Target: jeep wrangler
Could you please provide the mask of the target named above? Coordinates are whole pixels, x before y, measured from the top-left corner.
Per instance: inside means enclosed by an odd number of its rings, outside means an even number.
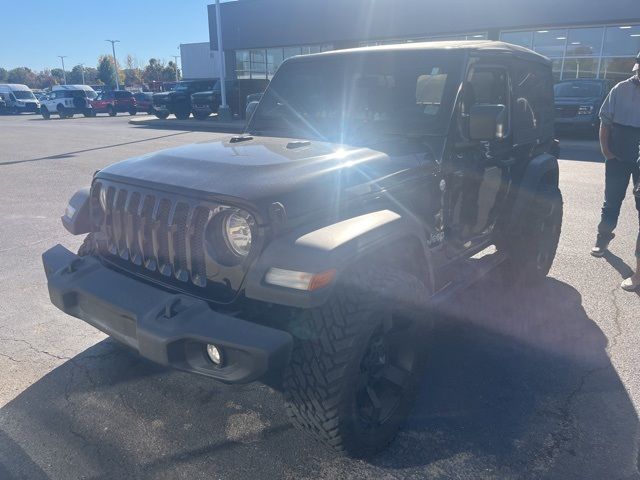
[[[292,423],[333,449],[354,457],[370,457],[391,442],[409,413],[435,312],[456,293],[499,266],[515,284],[541,281],[550,271],[560,236],[563,201],[558,185],[557,143],[554,139],[553,79],[550,61],[536,53],[506,43],[472,42],[415,43],[337,51],[289,59],[283,63],[259,103],[244,134],[176,148],[117,163],[95,173],[91,186],[79,191],[71,199],[61,222],[72,235],[88,234],[77,255],[59,245],[42,254],[51,300],[59,309],[90,324],[155,362],[229,383],[261,381],[283,392],[285,406]]]
[[[153,94],[153,103],[154,115],[160,119],[166,119],[170,114],[174,114],[176,118],[183,120],[188,119],[192,112],[191,95],[198,92],[209,91],[214,88],[219,80],[188,80],[178,82],[171,91],[158,93]]]

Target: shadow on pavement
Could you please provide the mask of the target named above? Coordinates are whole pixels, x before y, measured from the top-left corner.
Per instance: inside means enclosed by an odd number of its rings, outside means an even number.
[[[129,145],[134,144],[147,142],[161,139],[181,135],[187,134],[190,132],[180,132],[144,139],[131,141],[91,148],[42,157],[12,161],[4,162],[0,162],[0,166],[34,162],[46,160],[53,160],[71,158],[79,154]]]
[[[567,284],[550,279],[538,287],[520,291],[508,290],[491,277],[459,296],[443,314],[443,320],[424,348],[430,348],[430,359],[417,405],[404,430],[386,452],[369,462],[354,461],[335,456],[290,427],[283,412],[280,395],[261,384],[233,388],[184,373],[165,370],[138,358],[109,340],[92,347],[38,381],[0,410],[0,478],[43,478],[366,478],[636,478],[638,416],[606,353],[607,339],[584,311],[579,293]]]

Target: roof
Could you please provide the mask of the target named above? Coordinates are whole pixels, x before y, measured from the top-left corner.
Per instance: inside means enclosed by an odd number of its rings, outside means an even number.
[[[4,88],[6,89],[18,91],[25,90],[30,90],[28,86],[21,84],[0,84],[0,88]]]
[[[88,85],[57,85],[52,87],[52,90],[83,90],[87,91],[94,90]]]
[[[304,58],[319,56],[339,56],[357,53],[379,52],[412,51],[428,51],[438,52],[459,51],[474,52],[512,54],[521,58],[551,64],[550,60],[543,56],[526,48],[519,46],[499,41],[479,40],[471,40],[469,41],[440,41],[414,42],[347,49],[331,51],[304,56]]]

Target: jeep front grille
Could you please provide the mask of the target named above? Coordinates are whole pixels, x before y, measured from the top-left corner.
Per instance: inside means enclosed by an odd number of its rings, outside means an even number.
[[[205,230],[209,219],[223,207],[213,204],[206,204],[185,198],[177,199],[155,191],[147,191],[127,186],[99,181],[92,186],[92,216],[95,229],[102,234],[96,236],[100,254],[112,259],[125,268],[139,269],[150,275],[158,276],[164,280],[203,287],[207,286],[208,263],[205,253]],[[101,194],[106,205],[104,210],[99,206]]]

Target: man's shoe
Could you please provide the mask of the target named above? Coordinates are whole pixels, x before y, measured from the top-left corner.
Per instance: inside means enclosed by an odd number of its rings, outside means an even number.
[[[634,292],[640,289],[640,279],[634,281],[634,277],[630,277],[622,282],[621,287],[624,290],[630,292]]]
[[[605,237],[599,234],[597,239],[596,244],[591,250],[591,255],[595,257],[599,258],[603,257],[606,253],[608,249],[609,244],[616,234],[611,233],[610,236]]]

